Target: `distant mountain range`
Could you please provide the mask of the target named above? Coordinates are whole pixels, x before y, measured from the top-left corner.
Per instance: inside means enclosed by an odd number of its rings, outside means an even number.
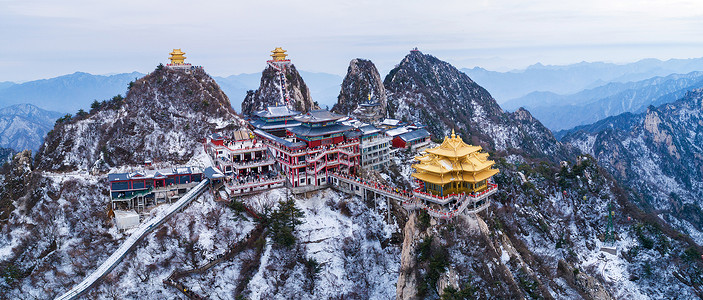
[[[19,104],[0,109],[0,148],[10,148],[16,151],[21,151],[27,149],[35,151],[40,147],[46,134],[53,128],[56,120],[64,114],[58,112],[43,110],[31,104]]]
[[[82,72],[75,73],[48,79],[37,80],[18,84],[0,84],[6,88],[0,88],[0,107],[6,107],[11,105],[28,103],[47,110],[65,113],[74,113],[81,109],[88,110],[92,101],[108,99],[118,94],[125,95],[130,82],[145,75],[137,72],[112,75],[108,76],[102,75],[94,75]]]
[[[581,125],[592,123],[607,117],[626,112],[642,112],[650,105],[659,105],[672,102],[684,96],[687,91],[703,87],[703,72],[692,72],[687,74],[674,74],[664,77],[656,77],[640,81],[623,83],[615,82],[569,95],[561,95],[550,92],[534,92],[520,98],[508,101],[500,105],[507,110],[515,110],[520,107],[526,108],[547,127],[554,131],[569,129]]]
[[[664,61],[656,59],[646,59],[627,64],[618,64],[598,62],[584,62],[562,66],[546,66],[538,63],[523,70],[515,70],[507,72],[501,72],[491,71],[478,67],[471,69],[466,68],[461,70],[486,89],[501,103],[538,91],[546,91],[559,94],[569,94],[576,93],[582,90],[597,87],[612,82],[622,82],[639,81],[658,76],[666,76],[672,74],[684,74],[696,71],[703,71],[703,58],[694,58],[690,59],[672,59]]]
[[[47,110],[74,114],[80,109],[88,110],[94,100],[102,101],[110,98],[118,94],[125,96],[130,82],[145,75],[137,72],[109,75],[97,75],[81,72],[75,73],[48,79],[37,80],[23,83],[0,82],[0,108],[12,105],[28,103]],[[336,102],[342,80],[341,76],[331,74],[300,71],[301,75],[309,85],[310,92],[314,101],[318,102],[322,108],[329,105],[330,109]],[[246,91],[258,88],[261,75],[260,73],[250,73],[214,78],[229,98],[235,110],[240,111],[242,101],[246,95]]]
[[[700,200],[702,195],[703,179],[703,142],[701,127],[703,123],[703,89],[691,91],[676,101],[655,107],[651,106],[639,114],[627,113],[607,118],[590,125],[577,127],[562,138],[562,142],[575,146],[583,152],[591,155],[618,180],[630,189],[631,198],[650,206],[664,219],[671,224],[689,234],[699,243],[703,242],[703,204]]]

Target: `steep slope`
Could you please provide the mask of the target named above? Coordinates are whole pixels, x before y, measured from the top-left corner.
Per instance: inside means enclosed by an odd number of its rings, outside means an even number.
[[[282,102],[280,80],[278,73],[273,67],[267,66],[262,73],[261,78],[260,85],[257,90],[248,91],[246,96],[242,103],[242,114],[249,115],[257,111],[265,109],[267,106],[276,104]],[[309,89],[296,69],[294,65],[285,68],[284,74],[286,84],[285,89],[288,95],[289,100],[293,109],[303,112],[307,112],[313,109],[319,109],[318,103],[313,102]]]
[[[453,286],[455,296],[461,289],[462,298],[578,298],[595,299],[647,297],[700,296],[701,292],[694,283],[703,266],[695,254],[702,250],[693,240],[673,229],[654,214],[641,211],[621,190],[618,183],[589,156],[575,156],[572,147],[560,144],[528,111],[522,109],[510,114],[503,113],[486,91],[450,65],[418,52],[412,52],[386,78],[385,83],[389,96],[390,113],[413,122],[425,122],[437,137],[453,126],[468,133],[468,141],[486,146],[501,172],[494,178],[501,190],[493,199],[494,206],[474,219],[458,219],[436,226],[420,212],[414,229],[406,227],[403,233],[414,235],[404,239],[397,295],[399,299],[412,299],[417,296],[434,298],[452,290],[440,290],[440,286]],[[604,214],[610,204],[617,214],[614,218],[617,237],[613,243],[619,248],[617,257],[602,253],[600,247],[606,245],[607,221]],[[403,157],[400,162],[410,161],[412,157]]]
[[[17,151],[21,151],[27,149],[35,151],[40,147],[47,132],[52,129],[56,121],[62,114],[58,112],[47,111],[30,104],[19,104],[0,109],[0,147],[11,148]]]
[[[512,100],[501,106],[507,109],[514,109],[518,107],[524,107],[530,110],[533,114],[537,118],[549,128],[556,131],[580,125],[592,123],[604,118],[626,112],[642,112],[650,105],[659,105],[677,100],[684,96],[687,91],[703,87],[703,72],[693,72],[688,74],[674,74],[664,77],[657,77],[638,82],[618,83],[612,83],[596,88],[582,91],[572,95],[560,95],[545,93],[534,93],[518,99]]]
[[[12,149],[6,148],[0,148],[0,163],[10,162],[12,158],[16,152]]]
[[[699,243],[703,243],[703,220],[701,216],[703,205],[700,200],[703,196],[703,139],[701,127],[703,123],[703,90],[695,90],[676,102],[656,107],[650,106],[644,114],[624,114],[619,116],[608,118],[590,126],[581,127],[578,131],[567,134],[563,140],[596,157],[602,165],[611,171],[623,184],[631,189],[632,198],[638,199],[640,205],[659,211],[667,220],[695,238]]]
[[[528,111],[522,110],[511,113],[505,113],[487,91],[451,65],[432,56],[423,54],[418,51],[412,51],[386,76],[384,83],[388,96],[388,114],[392,117],[426,125],[435,139],[441,139],[453,129],[471,143],[485,146],[496,151],[504,151],[508,153],[524,153],[536,157],[548,157],[553,160],[575,156],[573,150],[560,144],[553,136],[550,131],[533,118]]]
[[[346,115],[350,114],[357,115],[359,106],[363,101],[367,101],[369,96],[380,104],[377,114],[381,116],[385,115],[387,103],[386,91],[379,73],[372,61],[363,59],[353,59],[348,67],[347,74],[343,80],[341,90],[337,98],[337,102],[332,109],[332,111],[341,114]]]
[[[81,72],[75,73],[48,79],[36,80],[10,86],[0,90],[0,102],[5,106],[26,103],[35,105],[43,109],[65,113],[74,113],[80,109],[88,109],[92,101],[106,99],[118,94],[124,94],[128,87],[129,83],[145,75],[137,72],[112,75],[97,75]]]
[[[491,71],[477,67],[470,69],[461,69],[488,90],[502,103],[510,99],[519,98],[532,92],[541,91],[563,94],[569,94],[596,87],[613,82],[622,82],[639,81],[658,76],[666,76],[670,74],[683,74],[703,70],[703,58],[694,58],[690,59],[672,59],[665,61],[654,59],[645,59],[632,63],[620,64],[597,62],[584,62],[568,65],[543,65],[538,63],[521,70],[514,70],[506,72]]]
[[[343,78],[335,74],[307,72],[299,69],[300,76],[305,80],[306,84],[309,88],[312,99],[316,99],[321,107],[325,106],[333,107],[336,97],[339,93],[339,85]],[[243,99],[247,96],[247,91],[256,89],[260,82],[261,76],[257,73],[232,75],[225,77],[214,77],[220,87],[228,96],[235,110],[241,110]]]
[[[30,150],[16,155],[12,163],[0,170],[0,222],[2,226],[0,237],[0,272],[5,277],[0,283],[0,298],[53,298],[81,280],[116,249],[128,233],[119,232],[110,220],[107,208],[110,202],[105,173],[92,174],[86,171],[97,160],[120,166],[117,170],[133,168],[145,158],[152,157],[164,165],[195,164],[206,158],[200,140],[213,130],[239,127],[241,120],[233,113],[228,100],[211,78],[202,69],[194,70],[190,74],[161,67],[134,83],[126,98],[117,97],[99,104],[90,113],[72,118],[62,118],[49,135],[33,162]],[[197,220],[199,229],[217,224],[219,230],[243,232],[236,235],[225,234],[200,247],[205,250],[224,249],[252,227],[246,222],[236,221],[236,216],[217,205],[211,197],[207,197],[180,216],[181,229],[174,230],[174,237],[181,238],[180,230]],[[167,248],[177,261],[185,261],[190,254],[183,248],[174,245]],[[149,271],[128,278],[133,287],[140,276],[149,276],[157,266],[149,264]],[[148,218],[162,211],[165,206],[159,206],[143,217]],[[204,214],[222,216],[223,222],[203,217]],[[160,298],[157,291],[144,298]],[[172,298],[177,296],[178,291],[174,290],[167,295]],[[190,238],[186,240],[191,247],[196,244]],[[107,297],[105,293],[88,298]],[[76,170],[70,173],[63,173],[58,170]],[[145,261],[138,260],[143,271]],[[121,291],[121,297],[133,298]],[[163,287],[160,277],[158,286]],[[91,171],[106,171],[98,168]]]
[[[240,125],[241,120],[235,117],[227,97],[213,80],[201,69],[196,69],[190,74],[160,66],[152,73],[136,81],[124,99],[117,97],[103,103],[90,114],[60,121],[47,136],[36,157],[36,167],[45,170],[60,170],[89,169],[100,157],[110,165],[141,164],[144,160],[165,161],[176,163],[187,161],[199,147],[199,141],[217,128],[223,128],[229,124]]]

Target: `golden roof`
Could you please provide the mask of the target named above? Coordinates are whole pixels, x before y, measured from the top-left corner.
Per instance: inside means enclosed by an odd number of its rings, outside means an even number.
[[[283,61],[287,59],[287,54],[285,54],[286,50],[284,50],[280,47],[276,47],[275,49],[270,52],[272,52],[271,56],[273,59],[273,61]]]
[[[186,57],[184,56],[185,52],[182,52],[181,49],[172,49],[174,50],[170,53],[168,53],[172,56],[168,58],[170,59],[172,64],[183,64]]]
[[[430,173],[413,173],[412,176],[418,179],[426,182],[430,182],[436,184],[445,184],[458,181],[476,183],[485,180],[498,173],[500,171],[497,169],[486,169],[479,172],[463,172],[456,174],[445,175]]]
[[[452,131],[451,137],[446,137],[441,145],[437,147],[431,149],[427,149],[426,152],[437,155],[441,156],[450,157],[462,157],[467,155],[473,152],[480,151],[482,148],[478,146],[469,145],[463,142],[463,140],[454,133],[454,129]]]
[[[417,171],[411,175],[420,180],[437,184],[445,184],[453,181],[478,182],[485,180],[498,173],[500,170],[491,168],[495,162],[488,159],[488,154],[479,152],[482,148],[479,146],[468,145],[452,131],[451,137],[445,137],[443,143],[437,147],[425,150],[427,154],[415,157],[418,163],[411,166]]]

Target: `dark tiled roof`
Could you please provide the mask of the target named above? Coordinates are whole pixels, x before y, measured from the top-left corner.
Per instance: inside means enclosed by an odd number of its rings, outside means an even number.
[[[313,110],[301,116],[295,117],[295,119],[301,122],[308,123],[314,123],[334,121],[338,120],[344,117],[344,116],[337,114],[331,112],[323,109],[324,110]]]
[[[380,129],[379,129],[372,125],[366,125],[359,128],[361,131],[363,135],[368,135],[380,132]]]
[[[295,116],[300,114],[300,112],[289,109],[285,104],[281,106],[268,106],[267,109],[256,112],[254,114],[259,117],[266,118],[284,117],[291,116]]]
[[[353,128],[350,126],[334,123],[336,124],[331,124],[327,126],[317,127],[300,126],[289,128],[288,130],[293,133],[297,135],[310,137],[315,136],[320,136],[348,131]]]
[[[108,181],[113,182],[111,181],[116,181],[129,180],[130,178],[129,173],[114,173],[112,174],[108,174]]]
[[[207,167],[203,172],[203,176],[204,175],[209,179],[216,179],[223,178],[224,176],[220,171],[215,169],[211,167]]]
[[[344,134],[345,137],[350,138],[357,138],[361,136],[362,134],[361,132],[354,130],[352,131],[346,131]]]
[[[254,130],[254,133],[259,136],[266,139],[283,145],[286,147],[290,148],[294,148],[303,147],[307,145],[305,142],[296,142],[294,143],[279,137],[273,135],[266,132],[262,130],[256,129],[258,130]]]
[[[300,125],[300,122],[299,122],[295,120],[284,121],[268,122],[263,121],[263,120],[258,119],[250,122],[250,124],[254,127],[258,129],[268,130],[269,129],[276,129],[292,127]]]
[[[398,136],[400,138],[406,142],[414,141],[420,139],[425,138],[430,136],[429,132],[426,129],[422,128],[416,130],[405,133]]]

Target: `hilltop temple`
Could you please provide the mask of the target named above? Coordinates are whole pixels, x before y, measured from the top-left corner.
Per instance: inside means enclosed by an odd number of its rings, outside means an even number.
[[[434,148],[426,149],[426,154],[414,158],[419,162],[411,166],[416,171],[411,176],[417,179],[420,187],[414,193],[423,206],[439,211],[451,212],[456,211],[460,212],[467,208],[471,211],[479,211],[489,204],[485,197],[495,192],[496,185],[489,182],[492,176],[498,173],[499,169],[493,169],[494,161],[488,159],[488,154],[483,152],[480,146],[468,145],[452,131],[451,137],[445,137],[442,144]]]
[[[203,68],[201,67],[197,67],[193,66],[189,63],[185,63],[185,59],[188,58],[183,55],[187,54],[179,49],[174,49],[170,54],[169,60],[172,62],[166,65],[166,66],[172,69],[185,70],[188,74],[190,70],[198,68]]]

